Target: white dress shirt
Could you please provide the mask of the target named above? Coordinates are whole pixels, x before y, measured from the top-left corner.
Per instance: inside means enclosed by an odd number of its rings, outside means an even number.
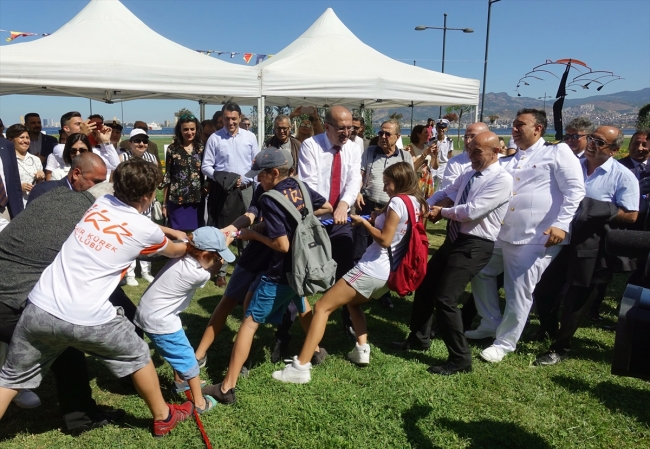
[[[511,158],[504,158],[503,167],[513,178],[513,195],[501,228],[499,239],[515,245],[528,244],[545,244],[550,236],[543,234],[551,225],[568,233],[570,229],[570,224],[579,205],[585,194],[585,189],[582,168],[578,159],[566,144],[549,145],[541,137],[534,145],[527,149],[521,149]],[[568,237],[561,243],[568,244]]]
[[[511,195],[513,183],[512,177],[497,163],[493,163],[481,172],[481,176],[477,177],[470,188],[465,204],[458,205],[448,208],[443,208],[440,213],[444,218],[460,222],[460,233],[471,235],[492,241],[496,240],[500,230],[502,220],[506,213]],[[474,176],[475,170],[471,169],[456,178],[452,184],[432,195],[427,201],[429,205],[434,205],[445,198],[450,198],[457,204],[469,180]]]
[[[326,134],[322,133],[307,139],[303,142],[300,151],[298,167],[298,176],[305,184],[329,200],[331,175],[334,155],[333,145],[328,139]],[[341,158],[341,194],[339,200],[351,205],[355,202],[360,191],[361,183],[361,153],[357,144],[349,140],[341,148],[340,152]]]
[[[452,184],[455,180],[458,177],[466,171],[470,169],[471,163],[468,151],[463,151],[462,153],[449,159],[445,169],[440,188],[443,189]]]
[[[203,155],[203,160],[201,168],[203,173],[208,179],[213,180],[215,172],[224,171],[239,174],[242,178],[242,184],[248,184],[254,182],[254,179],[243,177],[249,170],[250,172],[255,156],[260,152],[256,136],[250,131],[240,128],[234,136],[224,127],[211,135],[206,143]]]
[[[111,172],[116,169],[120,162],[119,156],[114,146],[110,142],[107,144],[100,143],[98,146],[94,147],[92,151],[99,156],[105,162],[107,170],[106,180],[108,181],[110,178]]]

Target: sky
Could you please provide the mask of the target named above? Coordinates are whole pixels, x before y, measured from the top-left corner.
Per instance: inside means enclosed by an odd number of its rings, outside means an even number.
[[[445,72],[458,76],[482,80],[487,20],[488,0],[383,1],[379,0],[331,1],[309,0],[236,0],[121,0],[124,5],[156,32],[188,48],[267,54],[275,54],[296,39],[329,7],[359,39],[389,57],[436,71],[441,70],[443,30],[414,31],[415,25],[443,26],[443,14],[448,13],[447,27],[474,29],[472,34],[447,30]],[[534,67],[550,59],[574,58],[585,62],[594,70],[609,70],[626,79],[613,82],[604,88],[600,94],[639,90],[650,86],[650,3],[646,0],[502,0],[492,5],[490,32],[487,92],[506,92],[515,97],[517,81]],[[52,33],[69,21],[87,4],[89,0],[0,0],[0,29],[36,33]],[[59,118],[65,111],[78,110],[84,115],[89,113],[90,105],[86,98],[11,95],[0,97],[0,115],[6,126],[18,122],[20,116],[32,111],[39,112],[42,118]],[[138,100],[112,105],[92,102],[93,111],[109,119],[115,116],[130,121],[141,119],[147,122],[173,120],[173,112],[185,107],[198,114],[199,108],[196,102],[176,100]],[[536,97],[555,94],[558,82],[530,80],[532,85],[520,87],[521,96]],[[9,33],[0,33],[0,45],[12,45],[37,38],[21,37],[10,43],[4,42]],[[595,89],[579,90],[570,99],[598,94]],[[243,64],[242,55],[237,55],[234,60],[223,54],[220,59]],[[206,112],[210,117],[218,106],[207,105]],[[106,51],[112,51],[108,41]]]

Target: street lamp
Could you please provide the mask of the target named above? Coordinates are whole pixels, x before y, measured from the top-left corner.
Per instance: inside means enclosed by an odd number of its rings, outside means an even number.
[[[446,38],[446,34],[447,30],[452,30],[461,31],[465,33],[473,33],[473,29],[469,28],[449,28],[446,26],[447,22],[447,15],[448,14],[444,13],[444,22],[443,27],[427,26],[416,26],[415,29],[417,31],[421,31],[429,29],[436,29],[443,30],[443,37],[442,60],[442,73],[444,73],[445,60]],[[439,118],[442,118],[442,108],[440,105]]]
[[[543,109],[544,107],[544,112],[546,112],[545,105],[547,97],[548,99],[552,98],[552,96],[547,96],[545,92],[543,97],[538,97],[538,99],[542,99],[544,100],[544,104]]]
[[[483,114],[485,98],[486,80],[488,60],[488,56],[489,36],[490,28],[491,8],[492,4],[497,2],[501,0],[488,0],[488,11],[487,22],[486,43],[485,52],[484,69],[482,91],[480,116],[479,121],[482,122],[483,120]]]

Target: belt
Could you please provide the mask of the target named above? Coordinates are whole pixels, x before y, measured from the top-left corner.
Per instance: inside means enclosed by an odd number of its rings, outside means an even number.
[[[248,189],[248,188],[253,186],[253,183],[246,183],[248,184],[243,184],[238,187],[240,190],[244,190]]]

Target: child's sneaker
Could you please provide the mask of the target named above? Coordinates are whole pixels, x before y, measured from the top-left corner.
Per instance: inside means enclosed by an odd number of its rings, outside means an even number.
[[[204,395],[210,396],[215,399],[219,402],[226,405],[234,404],[236,401],[235,387],[230,389],[224,393],[221,388],[223,383],[221,383],[214,385],[209,385],[201,389]]]
[[[134,286],[132,287],[138,286],[138,282],[135,278],[134,276],[127,276],[126,279],[126,284],[129,286]]]
[[[167,404],[170,413],[168,418],[165,420],[153,421],[153,428],[152,433],[154,437],[160,437],[167,434],[176,427],[178,423],[187,419],[191,416],[194,410],[194,406],[191,401],[187,401],[181,405],[173,404]]]
[[[310,371],[312,366],[310,362],[302,366],[295,355],[293,361],[285,366],[283,370],[273,372],[272,377],[277,380],[287,383],[294,383],[301,384],[308,383],[311,379]]]
[[[147,273],[142,273],[142,280],[143,278],[146,282],[151,283],[154,281],[154,278],[150,273],[146,272]]]
[[[195,406],[195,410],[196,410],[198,414],[203,414],[211,410],[216,406],[217,402],[212,396],[208,395],[204,395],[204,397],[206,404],[205,408],[201,409],[201,408]]]
[[[367,366],[369,363],[370,347],[367,343],[361,346],[357,343],[354,348],[348,355],[348,360],[355,364],[359,366]]]

